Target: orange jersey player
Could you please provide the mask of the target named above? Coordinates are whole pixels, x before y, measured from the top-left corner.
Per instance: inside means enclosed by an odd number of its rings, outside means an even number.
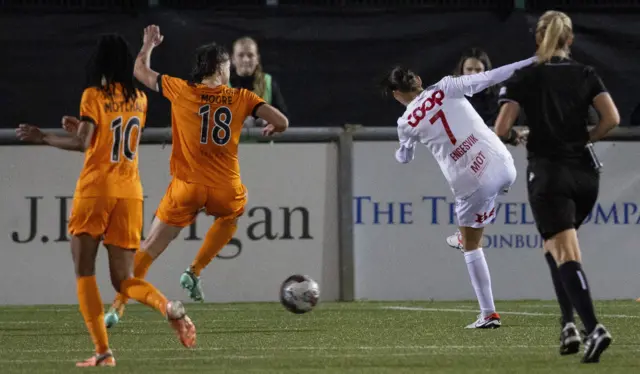
[[[165,194],[160,203],[148,237],[142,245],[141,255],[136,257],[135,276],[143,279],[151,264],[167,247],[183,228],[191,224],[201,210],[216,218],[205,238],[202,246],[192,264],[182,275],[180,280],[182,287],[188,290],[190,298],[200,302],[204,299],[199,274],[232,238],[237,228],[237,218],[243,214],[247,198],[247,191],[241,180],[238,156],[238,146],[244,119],[250,115],[260,117],[268,123],[263,130],[264,136],[286,130],[289,122],[284,115],[255,94],[245,89],[233,89],[228,86],[230,67],[229,54],[222,46],[212,43],[199,47],[196,51],[196,59],[191,82],[155,72],[150,67],[151,51],[164,40],[157,25],[145,28],[143,46],[137,58],[134,73],[137,79],[152,90],[159,92],[171,102],[172,112],[172,150],[170,164],[172,179]],[[108,327],[114,326],[122,316],[127,299],[125,294],[117,296],[105,320]]]
[[[77,183],[68,227],[71,235],[71,246],[77,282],[77,290],[81,312],[96,348],[96,354],[87,360],[77,363],[78,367],[115,366],[115,360],[109,347],[102,302],[95,276],[95,262],[100,240],[108,250],[111,280],[115,290],[157,310],[168,319],[185,346],[192,347],[195,343],[195,329],[180,301],[167,301],[164,295],[148,282],[132,277],[135,251],[140,245],[143,217],[143,193],[139,174],[137,150],[141,131],[144,126],[147,108],[147,99],[144,93],[134,87],[133,70],[134,60],[126,40],[118,35],[103,35],[99,40],[89,65],[87,88],[83,92],[80,107],[80,119],[67,116],[63,117],[63,126],[70,134],[65,137],[43,132],[36,126],[21,124],[16,131],[21,140],[48,145],[63,149],[85,152],[85,161]]]

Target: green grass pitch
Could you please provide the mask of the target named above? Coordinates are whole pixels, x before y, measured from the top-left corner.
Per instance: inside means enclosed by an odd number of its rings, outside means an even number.
[[[630,300],[596,302],[601,321],[612,331],[613,343],[599,364],[580,364],[580,355],[561,357],[557,352],[559,329],[557,304],[549,301],[498,301],[497,306],[503,317],[503,327],[496,330],[466,330],[463,326],[475,320],[477,304],[473,302],[384,302],[322,303],[313,311],[304,315],[293,315],[276,303],[187,304],[187,310],[197,327],[198,341],[196,350],[183,348],[165,321],[155,312],[139,305],[130,305],[121,323],[109,331],[111,345],[117,361],[117,368],[75,369],[74,362],[92,355],[92,345],[76,305],[0,308],[0,373],[68,373],[103,370],[113,373],[428,373],[465,373],[607,373],[640,373],[640,304]]]

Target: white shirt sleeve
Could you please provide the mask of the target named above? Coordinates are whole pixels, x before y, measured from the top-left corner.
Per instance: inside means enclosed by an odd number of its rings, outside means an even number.
[[[398,135],[400,146],[395,153],[396,160],[400,163],[405,164],[413,160],[414,156],[415,146],[417,141],[415,136],[405,134],[405,129],[407,125],[405,118],[400,118],[398,121]]]
[[[471,96],[489,87],[502,82],[510,78],[515,71],[532,64],[537,61],[537,57],[533,57],[528,59],[517,62],[477,74],[457,76],[458,77],[448,76],[439,81],[436,85],[445,92],[445,95],[455,96],[460,97],[464,95]]]

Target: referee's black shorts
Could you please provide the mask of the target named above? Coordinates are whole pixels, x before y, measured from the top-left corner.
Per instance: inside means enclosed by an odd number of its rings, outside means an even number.
[[[539,160],[531,160],[527,168],[527,184],[529,200],[538,231],[545,241],[563,231],[574,228],[577,230],[593,209],[597,199],[599,190],[599,173],[590,166],[579,163],[563,163],[543,159]]]

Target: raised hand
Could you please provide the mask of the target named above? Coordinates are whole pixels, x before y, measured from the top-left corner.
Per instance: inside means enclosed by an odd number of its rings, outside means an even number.
[[[144,29],[143,44],[152,47],[156,47],[162,43],[164,37],[165,36],[161,35],[159,26],[155,25],[149,25]]]

